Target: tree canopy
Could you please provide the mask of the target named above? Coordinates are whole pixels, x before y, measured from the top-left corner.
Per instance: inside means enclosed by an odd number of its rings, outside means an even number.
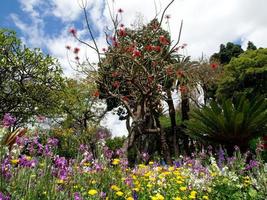
[[[63,81],[61,68],[57,61],[50,56],[45,54],[38,49],[32,49],[25,47],[15,34],[16,33],[8,30],[2,29],[0,31],[0,109],[0,119],[6,113],[10,113],[17,118],[17,123],[23,123],[28,121],[32,117],[38,115],[52,115],[57,111],[58,99],[57,95],[62,87]]]
[[[228,98],[234,96],[238,96],[239,94],[243,94],[250,98],[257,95],[262,95],[266,97],[267,91],[267,49],[259,49],[257,50],[253,50],[247,51],[242,54],[237,58],[232,59],[230,63],[224,67],[224,75],[220,80],[218,85],[217,96],[220,97],[224,97]]]

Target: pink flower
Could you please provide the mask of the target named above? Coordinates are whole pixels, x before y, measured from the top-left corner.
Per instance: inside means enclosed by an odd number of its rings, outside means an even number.
[[[118,10],[118,13],[122,13],[123,11],[120,7]]]
[[[77,30],[74,28],[70,28],[69,30],[69,34],[70,32],[75,38],[77,35]]]
[[[69,45],[64,46],[66,47],[66,49],[70,50],[71,48],[71,46]]]

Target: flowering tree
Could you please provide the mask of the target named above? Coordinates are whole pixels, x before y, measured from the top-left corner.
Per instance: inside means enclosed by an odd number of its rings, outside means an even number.
[[[156,135],[160,136],[161,148],[167,161],[170,161],[170,156],[168,144],[167,144],[164,131],[161,126],[159,118],[163,111],[162,100],[167,100],[170,110],[175,117],[175,111],[171,93],[173,88],[178,86],[183,94],[186,94],[186,81],[180,69],[185,66],[189,65],[189,58],[184,58],[176,52],[181,48],[185,48],[185,45],[177,46],[179,45],[182,26],[181,22],[179,37],[176,42],[171,40],[170,33],[161,27],[166,11],[170,5],[175,1],[173,0],[167,6],[164,10],[160,18],[155,18],[145,25],[141,25],[133,29],[125,27],[118,19],[118,15],[124,12],[119,8],[119,13],[112,19],[114,27],[113,35],[106,34],[107,38],[108,48],[101,53],[97,45],[91,28],[88,22],[86,7],[84,6],[85,17],[90,36],[94,44],[87,43],[79,38],[75,29],[70,29],[70,33],[79,41],[95,51],[97,53],[99,61],[97,67],[88,62],[80,65],[82,67],[87,66],[88,75],[98,84],[100,98],[106,99],[109,109],[120,106],[127,111],[120,117],[126,119],[127,128],[129,132],[128,141],[125,146],[128,150],[135,146],[137,139],[146,135]],[[141,144],[137,149],[139,149],[139,153],[144,150]],[[177,79],[181,80],[177,85]],[[97,71],[93,70],[98,67]],[[176,131],[172,132],[176,135]]]

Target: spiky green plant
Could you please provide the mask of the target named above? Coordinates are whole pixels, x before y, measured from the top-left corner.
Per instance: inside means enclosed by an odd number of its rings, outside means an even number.
[[[248,142],[253,138],[257,137],[266,133],[267,129],[267,104],[266,99],[261,97],[257,97],[250,101],[243,96],[233,101],[230,99],[225,100],[220,103],[214,101],[209,104],[211,105],[205,106],[201,109],[195,110],[191,113],[191,119],[185,123],[188,130],[188,134],[195,138],[203,140],[221,144],[227,147],[232,147],[237,144],[242,149],[246,150],[248,146]]]

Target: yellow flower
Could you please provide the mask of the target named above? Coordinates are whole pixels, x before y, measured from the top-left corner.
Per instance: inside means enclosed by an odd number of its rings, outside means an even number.
[[[120,188],[118,186],[114,185],[113,186],[112,184],[111,189],[115,191],[120,191]]]
[[[12,158],[11,163],[15,165],[16,164],[20,161],[17,159],[13,159]]]
[[[202,195],[202,199],[207,200],[209,200],[208,196],[204,195],[203,197]]]
[[[184,191],[188,188],[184,186],[180,187],[181,192],[182,191]]]
[[[196,199],[196,196],[190,195],[189,194],[189,199]]]
[[[154,185],[151,184],[147,184],[147,187],[150,188]]]
[[[64,182],[65,181],[61,179],[57,179],[56,182],[58,184],[63,184]]]
[[[97,194],[98,193],[97,190],[93,189],[90,189],[88,192],[89,195],[93,195],[92,196]]]
[[[157,193],[155,196],[151,196],[151,200],[164,200],[164,198],[161,194]]]
[[[150,160],[149,165],[153,165],[154,163],[155,162],[151,161]]]
[[[184,182],[180,180],[177,180],[176,183],[178,184],[182,184]]]
[[[179,197],[177,197],[172,200],[183,200]]]
[[[126,198],[126,200],[134,200],[134,198],[133,197],[130,197]]]
[[[117,190],[116,195],[121,196],[125,193],[122,193],[124,192],[118,191]]]
[[[118,165],[120,162],[120,160],[118,159],[114,159],[112,162],[113,165]]]

